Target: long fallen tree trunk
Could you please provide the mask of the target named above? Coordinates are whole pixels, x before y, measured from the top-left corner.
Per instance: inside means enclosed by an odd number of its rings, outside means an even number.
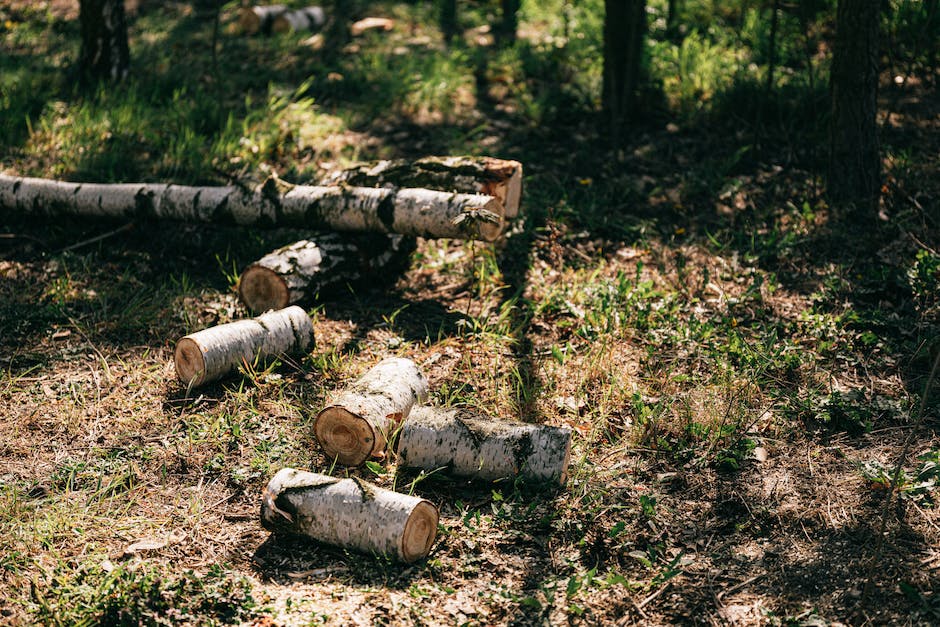
[[[394,233],[432,238],[479,238],[492,242],[502,230],[503,205],[493,197],[479,194],[449,193],[424,189],[387,189],[345,186],[292,186],[272,178],[253,192],[236,186],[200,187],[140,183],[122,184],[69,183],[51,180],[0,175],[0,208],[30,215],[71,215],[106,218],[149,218],[269,227],[327,228],[342,231]]]
[[[439,513],[432,503],[418,497],[393,492],[354,478],[338,478],[284,467],[271,479],[263,492],[260,521],[266,529],[301,535],[341,547],[390,556],[404,562],[412,562],[427,557],[436,537]]]
[[[561,485],[565,483],[570,455],[571,431],[565,428],[509,422],[495,421],[466,410],[439,408],[422,406],[413,408],[401,429],[397,441],[398,467],[422,469],[429,471],[441,469],[454,476],[486,480],[494,480],[520,476],[524,479]]]
[[[273,311],[253,319],[241,320],[209,328],[186,336],[179,340],[176,346],[174,359],[177,376],[184,383],[193,387],[218,379],[244,364],[249,365],[284,354],[301,353],[314,343],[313,325],[310,318],[302,308],[293,306],[279,311]]]
[[[478,193],[493,196],[504,205],[504,217],[509,220],[518,216],[522,193],[523,165],[517,161],[485,157],[456,157],[425,157],[414,161],[404,160],[386,160],[360,164],[335,172],[325,179],[324,184],[334,184],[342,182],[351,185],[366,187],[406,188],[417,187],[463,193]]]
[[[414,404],[425,400],[428,392],[428,383],[413,361],[401,358],[387,358],[380,362],[337,396],[330,405],[320,411],[314,422],[314,434],[328,458],[346,466],[357,466],[371,457],[380,457],[384,455],[388,444]]]
[[[238,287],[239,298],[253,312],[258,313],[272,309],[280,309],[314,296],[321,290],[344,283],[359,282],[370,277],[392,277],[405,268],[416,245],[414,237],[398,235],[368,235],[357,237],[345,237],[331,233],[320,233],[309,239],[299,241],[274,251],[250,265],[242,272]]]
[[[305,8],[285,11],[279,14],[274,18],[272,26],[273,31],[279,33],[284,33],[294,31],[313,31],[321,29],[326,22],[326,16],[322,7],[315,6]]]
[[[249,35],[253,35],[257,33],[270,34],[275,18],[287,11],[286,5],[268,5],[262,6],[242,7],[239,12],[239,26],[242,32]]]

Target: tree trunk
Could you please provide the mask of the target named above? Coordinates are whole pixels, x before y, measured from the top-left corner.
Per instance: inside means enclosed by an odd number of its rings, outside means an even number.
[[[130,62],[127,30],[123,0],[81,0],[79,17],[80,21],[82,41],[80,56],[80,69],[83,80],[88,81],[107,80],[113,82],[122,81],[128,75]]]
[[[414,161],[404,160],[388,160],[359,164],[332,174],[322,184],[346,183],[350,185],[368,187],[408,188],[417,187],[462,193],[483,194],[493,196],[503,204],[505,219],[511,219],[518,216],[522,193],[523,166],[518,161],[484,157],[425,157]]]
[[[386,555],[407,563],[427,557],[436,537],[439,514],[437,508],[427,500],[387,490],[355,478],[338,478],[284,467],[274,476],[263,491],[260,523],[269,530],[306,536],[336,546],[354,549],[368,553]]]
[[[395,235],[380,235],[352,238],[330,233],[320,233],[311,239],[299,241],[274,251],[247,267],[242,273],[238,287],[239,299],[253,312],[258,313],[272,309],[280,309],[314,296],[321,290],[340,284],[362,282],[365,278],[380,276],[385,278],[396,275],[404,269],[416,245],[414,237]]]
[[[518,11],[521,4],[521,0],[501,0],[501,20],[496,30],[497,43],[502,46],[511,46],[516,42],[518,26]]]
[[[879,2],[868,0],[839,0],[837,11],[837,27],[830,78],[831,100],[831,119],[828,194],[832,203],[838,207],[860,209],[873,218],[877,212],[880,187],[880,161],[877,136],[876,113],[877,109]]]
[[[457,4],[456,0],[441,0],[440,15],[440,25],[443,36],[446,42],[451,42],[459,33],[457,10]]]
[[[478,238],[492,241],[502,232],[503,205],[491,196],[439,192],[423,189],[378,189],[342,186],[291,186],[272,178],[254,192],[236,186],[200,187],[138,183],[113,185],[63,182],[0,175],[0,208],[28,214],[53,216],[63,214],[107,218],[155,218],[267,227],[281,226],[311,229],[326,228],[344,231],[395,233],[425,237]]]
[[[570,454],[571,430],[548,426],[496,421],[465,410],[425,407],[415,407],[404,422],[397,443],[399,466],[405,468],[418,468],[430,471],[443,468],[448,474],[490,481],[518,476],[535,482],[550,482],[556,485],[565,484]]]
[[[286,6],[282,5],[270,5],[266,6],[241,7],[239,14],[239,26],[243,33],[253,35],[259,32],[266,35],[271,33],[273,24],[275,18],[287,10]]]
[[[639,85],[647,26],[645,0],[605,0],[604,43],[604,57],[602,97],[607,133],[615,146],[622,145],[625,130],[632,120],[637,108],[637,90]]]
[[[317,31],[323,28],[326,22],[326,18],[324,10],[320,7],[316,6],[301,9],[282,12],[273,19],[272,30],[278,33],[285,33],[295,31]]]
[[[400,424],[409,413],[416,402],[422,402],[426,399],[428,391],[427,381],[412,361],[400,358],[387,358],[375,366],[338,396],[329,406],[320,411],[314,422],[314,434],[328,458],[347,466],[358,466],[371,457],[380,457],[384,455],[389,442],[393,439]]]
[[[302,308],[294,306],[278,311],[272,311],[254,319],[242,320],[209,328],[183,337],[176,345],[175,356],[175,369],[180,380],[192,388],[220,378],[244,364],[249,365],[284,354],[300,354],[314,343],[312,322]]]

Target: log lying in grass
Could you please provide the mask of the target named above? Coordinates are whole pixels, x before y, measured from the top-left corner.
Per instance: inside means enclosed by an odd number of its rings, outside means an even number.
[[[369,276],[393,276],[404,269],[416,245],[414,237],[398,235],[369,235],[352,238],[330,233],[323,233],[306,240],[302,240],[276,250],[250,265],[242,272],[238,287],[239,297],[249,310],[258,313],[272,309],[280,309],[313,296],[322,289],[344,283],[360,281]]]
[[[387,160],[356,165],[337,172],[327,178],[326,183],[344,182],[354,186],[404,188],[417,187],[465,193],[479,193],[495,197],[504,205],[504,218],[511,219],[517,217],[521,201],[523,168],[520,162],[489,157],[426,157],[415,161],[401,160]]]
[[[264,6],[241,7],[239,14],[239,26],[242,32],[249,35],[253,35],[257,33],[270,34],[275,18],[287,11],[286,5],[270,5]]]
[[[330,544],[376,554],[388,555],[404,562],[413,562],[427,556],[436,537],[439,514],[437,508],[427,500],[386,490],[355,478],[343,479],[284,467],[273,477],[263,492],[261,511],[261,525],[272,531],[282,531],[305,536]]]
[[[0,175],[0,208],[25,214],[50,216],[66,214],[102,218],[152,218],[269,227],[327,228],[342,231],[394,233],[432,238],[479,238],[489,241],[497,239],[502,227],[503,205],[492,196],[440,192],[424,189],[384,189],[343,186],[292,186],[272,178],[253,191],[234,186],[200,187],[140,183],[111,185],[67,182]]]
[[[369,31],[378,30],[385,32],[391,31],[394,27],[394,20],[382,17],[367,17],[354,22],[350,27],[350,34],[354,37],[360,36]]]
[[[429,471],[443,468],[450,475],[485,480],[493,480],[519,476],[527,480],[563,485],[566,480],[570,453],[571,433],[570,429],[520,423],[495,421],[465,410],[428,407],[414,407],[407,420],[403,424],[397,440],[397,450],[400,467],[422,469]]]
[[[320,411],[314,422],[314,434],[327,456],[343,465],[356,466],[370,458],[383,456],[389,442],[394,436],[401,423],[408,415],[413,405],[426,399],[428,391],[427,381],[412,361],[401,358],[387,358],[372,368],[353,384],[341,392],[330,405]]]
[[[174,359],[177,375],[184,384],[194,387],[220,378],[243,364],[251,364],[285,354],[298,354],[310,347],[314,341],[312,322],[304,310],[296,306],[277,311],[273,311],[253,319],[242,320],[209,328],[184,337],[177,342]]]
[[[273,19],[272,30],[277,33],[285,33],[295,31],[316,31],[322,29],[326,21],[326,16],[324,10],[318,6],[312,6],[305,8],[281,12]]]

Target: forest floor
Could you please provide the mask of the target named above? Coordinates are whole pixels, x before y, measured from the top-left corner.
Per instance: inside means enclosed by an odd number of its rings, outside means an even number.
[[[358,39],[328,64],[309,37],[247,38],[232,31],[236,2],[225,5],[217,60],[211,60],[212,26],[181,3],[141,3],[130,22],[135,76],[126,86],[82,96],[63,78],[78,49],[74,2],[0,4],[3,172],[79,180],[150,180],[223,184],[227,175],[253,180],[271,171],[300,183],[356,159],[468,153],[519,159],[526,166],[524,216],[501,242],[421,241],[408,270],[377,285],[343,287],[306,304],[315,322],[316,348],[305,358],[251,370],[189,393],[176,379],[171,362],[175,340],[189,332],[246,316],[233,291],[241,267],[306,233],[201,225],[32,220],[0,212],[0,533],[0,616],[12,623],[337,625],[564,624],[927,624],[940,622],[939,389],[921,403],[940,344],[940,102],[926,77],[884,81],[880,118],[885,163],[883,212],[877,219],[831,213],[821,190],[825,144],[807,111],[825,108],[824,90],[767,104],[761,128],[746,108],[676,119],[665,104],[649,107],[625,150],[605,150],[557,41],[538,39],[546,24],[525,21],[516,53],[490,47],[486,29],[468,26],[467,46],[446,52],[422,8],[383,2],[371,10],[397,19],[395,30]],[[390,354],[414,359],[428,378],[434,404],[471,407],[494,418],[570,427],[574,433],[570,479],[560,491],[509,482],[482,485],[396,472],[394,463],[363,469],[334,469],[311,438],[311,419],[336,390]],[[305,540],[271,535],[259,525],[260,492],[271,475],[285,466],[357,476],[426,497],[442,510],[439,536],[427,560],[406,566]]]

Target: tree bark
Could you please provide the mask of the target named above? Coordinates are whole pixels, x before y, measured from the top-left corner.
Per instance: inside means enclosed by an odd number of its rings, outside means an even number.
[[[266,35],[271,33],[275,18],[283,13],[288,9],[283,5],[268,5],[264,6],[241,7],[239,14],[239,25],[243,33],[253,35],[259,32]]]
[[[873,218],[877,212],[880,189],[880,162],[876,118],[877,107],[879,11],[881,3],[870,0],[839,0],[837,10],[837,27],[830,78],[831,100],[831,118],[828,193],[831,202],[838,207],[860,209]]]
[[[344,283],[355,283],[371,276],[393,277],[404,269],[416,245],[414,237],[395,235],[380,235],[352,238],[330,233],[321,233],[308,240],[302,240],[276,250],[250,265],[242,273],[238,287],[239,298],[253,312],[258,313],[272,309],[280,309],[314,296],[321,290]]]
[[[305,8],[296,10],[285,11],[279,14],[273,19],[272,30],[277,33],[285,33],[295,31],[316,31],[322,29],[326,22],[326,16],[324,11],[321,7],[315,6]]]
[[[80,56],[80,70],[83,81],[93,81],[106,80],[112,82],[121,82],[129,73],[130,59],[124,5],[123,0],[81,0],[79,16],[82,40]]]
[[[521,4],[521,0],[501,0],[501,20],[496,30],[498,44],[502,46],[511,46],[516,42],[518,26],[518,11]]]
[[[255,192],[234,186],[200,187],[139,183],[110,185],[66,182],[0,175],[0,208],[27,214],[52,216],[64,214],[106,218],[153,218],[265,227],[329,228],[340,231],[395,233],[425,237],[476,238],[492,241],[498,237],[502,229],[503,206],[491,196],[439,192],[423,189],[379,189],[343,186],[291,186],[271,178]]]
[[[441,0],[440,15],[440,26],[445,42],[451,42],[459,33],[457,6],[456,0]]]
[[[327,457],[347,466],[358,466],[371,457],[383,457],[389,442],[393,440],[401,423],[408,415],[415,403],[425,401],[428,391],[427,381],[412,361],[401,358],[387,358],[375,366],[353,384],[338,395],[331,404],[319,412],[314,422],[314,434]]]
[[[490,481],[519,476],[527,480],[561,485],[565,484],[570,455],[571,433],[569,429],[548,426],[496,421],[465,410],[427,407],[415,407],[404,422],[397,442],[398,464],[404,468],[417,468],[431,471],[442,468],[450,475]]]
[[[434,504],[421,498],[389,491],[356,478],[338,478],[284,467],[273,477],[263,492],[261,510],[261,523],[268,530],[301,535],[344,548],[350,548],[369,553],[386,555],[407,563],[427,557],[436,537],[439,514]]]
[[[387,160],[358,164],[330,175],[323,183],[328,184],[346,183],[350,185],[368,187],[408,188],[417,187],[463,193],[482,194],[493,196],[503,204],[505,219],[518,217],[523,185],[523,166],[518,161],[484,157],[468,157],[425,157],[414,161],[404,160]]]
[[[605,0],[603,85],[602,90],[602,102],[605,115],[606,130],[615,146],[621,145],[624,139],[625,130],[631,122],[637,109],[637,92],[640,82],[644,46],[647,28],[645,0]]]
[[[313,327],[309,317],[300,307],[294,306],[282,310],[269,312],[254,319],[242,320],[210,328],[185,336],[177,342],[174,359],[177,377],[192,388],[220,378],[244,364],[250,365],[259,360],[263,361],[284,354],[300,354],[314,343]]]

